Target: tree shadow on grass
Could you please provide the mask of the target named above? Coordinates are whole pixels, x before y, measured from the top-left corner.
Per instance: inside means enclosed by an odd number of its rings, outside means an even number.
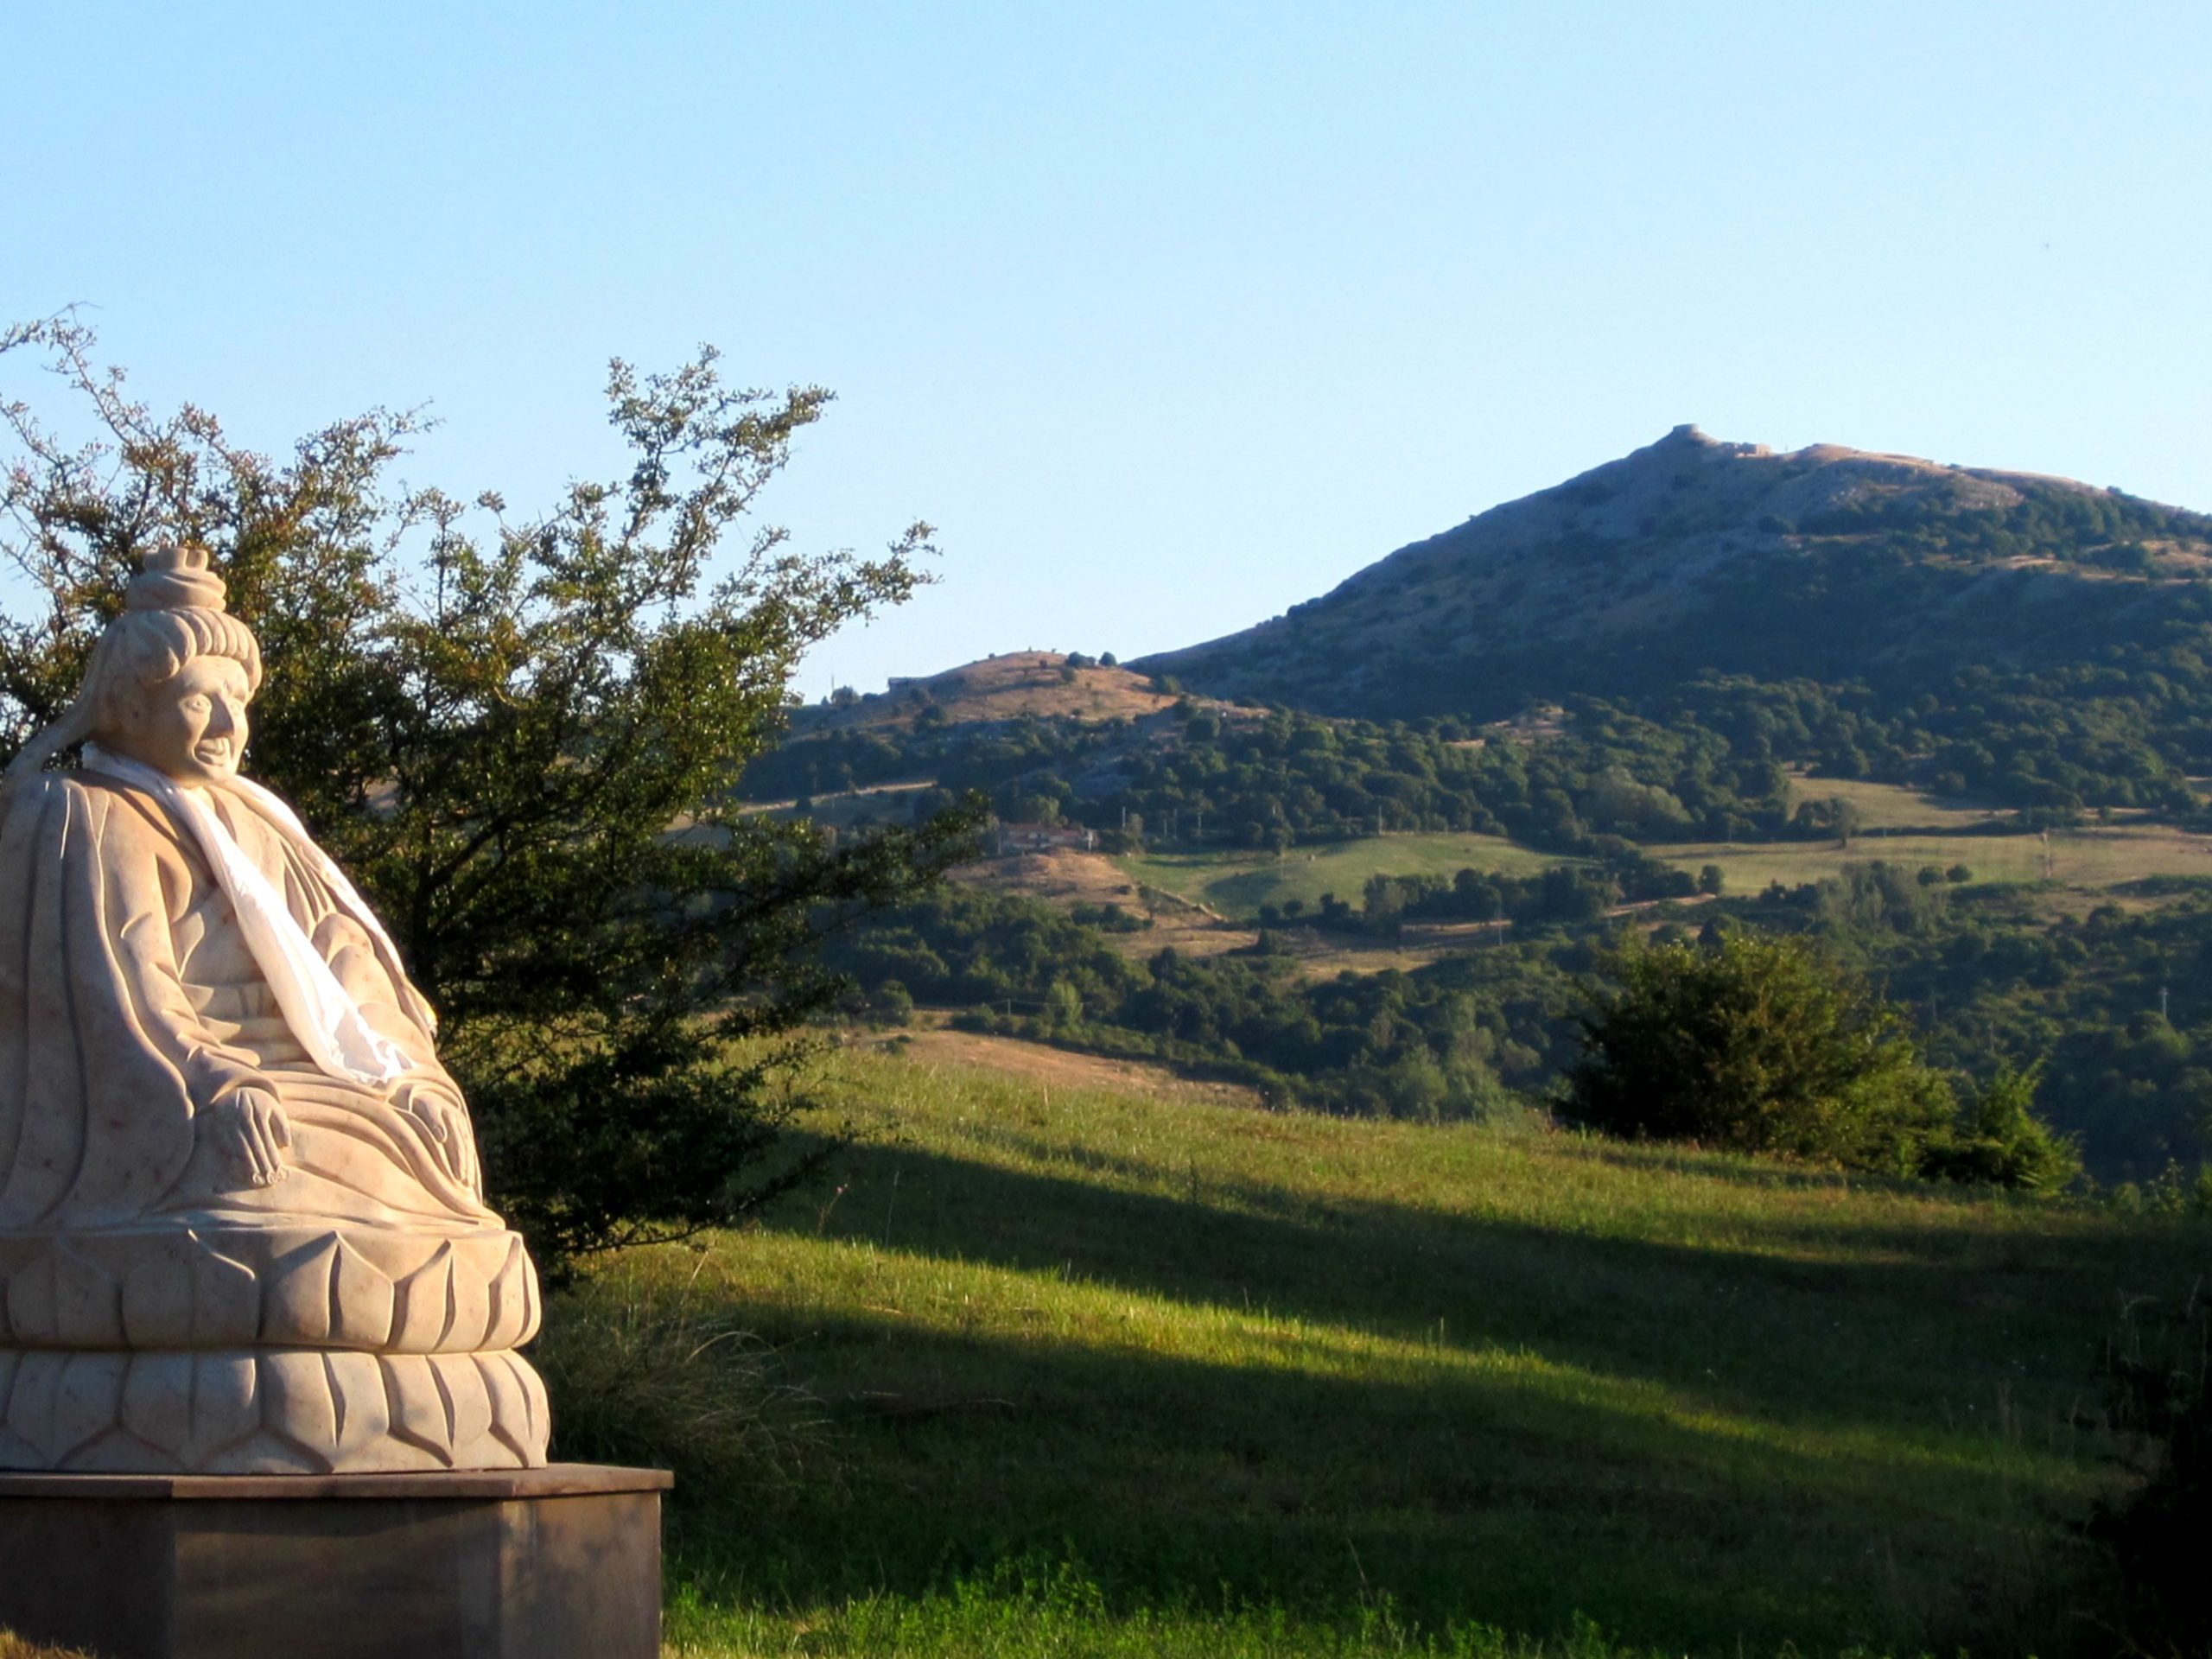
[[[1845,1255],[1835,1231],[1789,1217],[1729,1217],[1729,1232],[1765,1248],[1689,1244],[1580,1232],[1472,1214],[1332,1198],[1207,1178],[1183,1199],[896,1147],[863,1146],[844,1154],[845,1197],[824,1223],[790,1208],[766,1224],[1032,1272],[1052,1272],[1191,1303],[1250,1309],[1471,1350],[1529,1348],[1560,1363],[1686,1390],[1720,1408],[1832,1429],[1866,1426],[1910,1433],[1932,1451],[1978,1455],[2001,1408],[2054,1448],[2092,1382],[2097,1348],[2123,1292],[2167,1288],[2189,1268],[2177,1243],[2123,1230],[1979,1236],[1955,1228],[1849,1228]]]
[[[1872,1452],[1815,1454],[1760,1446],[1509,1373],[1454,1372],[1414,1382],[915,1329],[893,1318],[844,1315],[779,1330],[766,1308],[764,1326],[828,1401],[848,1477],[832,1491],[800,1495],[772,1512],[687,1517],[674,1552],[680,1570],[804,1607],[886,1591],[912,1596],[1022,1556],[1077,1560],[1120,1608],[1272,1602],[1329,1618],[1382,1593],[1431,1630],[1471,1619],[1536,1636],[1560,1633],[1581,1613],[1623,1637],[1680,1652],[1770,1652],[1789,1640],[1814,1653],[1860,1642],[1910,1647],[1973,1622],[1974,1599],[2006,1599],[2029,1569],[2029,1551],[1987,1471],[1894,1468]]]
[[[1849,1230],[1857,1254],[1837,1259],[1609,1236],[1208,1179],[1179,1198],[891,1145],[848,1153],[836,1206],[770,1217],[767,1228],[1027,1273],[1433,1345],[1440,1356],[1535,1354],[1548,1364],[1237,1364],[1002,1334],[963,1335],[858,1310],[803,1318],[770,1299],[738,1312],[786,1351],[794,1377],[827,1400],[850,1452],[853,1485],[734,1535],[702,1519],[683,1559],[741,1567],[747,1584],[805,1601],[887,1588],[906,1593],[1020,1552],[1077,1554],[1114,1593],[1140,1603],[1237,1597],[1330,1603],[1383,1589],[1432,1624],[1471,1618],[1541,1633],[1585,1612],[1623,1635],[1688,1649],[1930,1641],[1971,1630],[2063,1548],[2083,1475],[2068,1408],[2084,1396],[2113,1287],[2180,1270],[2177,1250],[2118,1230],[2069,1237],[2024,1231],[1993,1251],[1961,1250],[1955,1228]],[[1837,1235],[1785,1218],[1729,1217],[1734,1235],[1834,1248]]]

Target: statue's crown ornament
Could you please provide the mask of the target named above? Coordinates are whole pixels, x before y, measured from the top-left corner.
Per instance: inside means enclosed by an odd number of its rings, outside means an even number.
[[[124,606],[129,611],[224,610],[226,587],[210,568],[208,550],[194,543],[162,543],[149,549],[142,556],[142,571],[129,582]]]

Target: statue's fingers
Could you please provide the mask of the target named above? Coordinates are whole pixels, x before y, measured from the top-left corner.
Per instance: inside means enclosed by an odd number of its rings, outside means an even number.
[[[258,1185],[261,1169],[250,1115],[241,1110],[234,1116],[226,1116],[219,1127],[220,1141],[228,1157],[245,1170],[250,1180]]]
[[[274,1109],[270,1114],[270,1125],[276,1145],[284,1148],[289,1148],[293,1143],[288,1117],[281,1109]]]
[[[265,1106],[255,1115],[254,1138],[263,1168],[264,1183],[271,1184],[284,1178],[289,1170],[280,1147],[289,1143],[289,1133],[281,1111],[272,1106]]]

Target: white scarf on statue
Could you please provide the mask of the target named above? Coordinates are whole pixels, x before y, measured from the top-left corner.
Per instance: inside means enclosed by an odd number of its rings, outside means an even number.
[[[414,1068],[414,1062],[370,1024],[289,910],[282,894],[246,855],[210,803],[206,787],[181,785],[158,770],[87,743],[84,753],[86,765],[154,795],[191,833],[236,913],[246,944],[270,987],[286,1021],[320,1070],[334,1078],[365,1084],[386,1085]],[[407,993],[395,947],[346,877],[312,840],[290,809],[269,790],[235,776],[222,785],[259,813],[329,887],[341,909],[366,930],[404,998]]]

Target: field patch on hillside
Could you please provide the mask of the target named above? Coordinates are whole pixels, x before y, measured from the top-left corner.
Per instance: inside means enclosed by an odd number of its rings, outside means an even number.
[[[874,1118],[879,1137],[842,1160],[834,1195],[806,1195],[702,1256],[676,1249],[626,1270],[678,1280],[762,1338],[829,1424],[817,1468],[794,1488],[680,1502],[671,1558],[682,1638],[694,1651],[966,1654],[1027,1584],[1063,1583],[1096,1644],[989,1645],[994,1653],[1282,1654],[1427,1651],[1357,1635],[1380,1608],[1400,1634],[1489,1628],[1551,1641],[1589,1618],[1619,1639],[1676,1655],[1807,1653],[2031,1649],[2076,1558],[2069,1523],[2115,1479],[2094,1425],[2099,1344],[2126,1296],[2185,1294],[2209,1240],[2200,1224],[1806,1174],[1696,1154],[1262,1112],[959,1065],[920,1051],[837,1055],[827,1084],[844,1109]]]
[[[1790,773],[1794,798],[1801,802],[1837,798],[1849,802],[1858,813],[1860,827],[1868,830],[1916,828],[1957,831],[1988,825],[2007,816],[1999,808],[1930,795],[1906,786],[1869,780],[1809,776],[1799,770]]]
[[[1166,947],[1188,955],[1211,956],[1251,944],[1257,935],[1249,930],[1224,925],[1217,911],[1146,880],[1119,861],[1100,854],[1062,849],[979,859],[954,871],[955,880],[996,894],[1040,900],[1071,913],[1112,906],[1151,923],[1141,931],[1109,934],[1116,946],[1132,957],[1147,957]]]
[[[1708,863],[1720,867],[1730,895],[1754,894],[1776,880],[1789,887],[1836,875],[1846,864],[1884,861],[1913,868],[1965,866],[1976,883],[2020,883],[2050,880],[2061,887],[2096,890],[2155,876],[2212,876],[2212,839],[2161,824],[2128,823],[2051,831],[2047,842],[2038,835],[1929,836],[1859,834],[1847,845],[1833,842],[1751,843],[1666,843],[1646,849],[1652,855],[1694,874]]]
[[[1440,833],[1396,835],[1292,847],[1281,857],[1265,852],[1151,852],[1116,861],[1135,879],[1207,906],[1227,916],[1249,919],[1263,904],[1281,905],[1294,898],[1313,910],[1325,892],[1357,906],[1365,881],[1372,875],[1452,874],[1463,868],[1525,876],[1554,864],[1573,861],[1495,836]]]
[[[1791,887],[1837,876],[1847,865],[1885,861],[1910,868],[1967,867],[1973,882],[2009,884],[2043,881],[2091,892],[2159,875],[2212,877],[2212,838],[2160,824],[2133,821],[2052,831],[2046,842],[2039,834],[1909,834],[1870,828],[1848,840],[1654,843],[1643,850],[1694,875],[1709,863],[1720,867],[1730,896],[1754,895],[1776,880]],[[1522,876],[1577,860],[1497,837],[1455,834],[1414,834],[1291,847],[1284,855],[1224,850],[1147,852],[1112,861],[1128,877],[1248,924],[1262,905],[1300,899],[1310,912],[1326,892],[1357,907],[1365,882],[1372,874],[1452,876],[1462,868]],[[1880,817],[1928,825],[1944,821],[1921,810],[1919,798],[1891,785],[1853,785],[1858,794],[1878,802]],[[1980,823],[1980,812],[1956,810],[1953,823]]]

